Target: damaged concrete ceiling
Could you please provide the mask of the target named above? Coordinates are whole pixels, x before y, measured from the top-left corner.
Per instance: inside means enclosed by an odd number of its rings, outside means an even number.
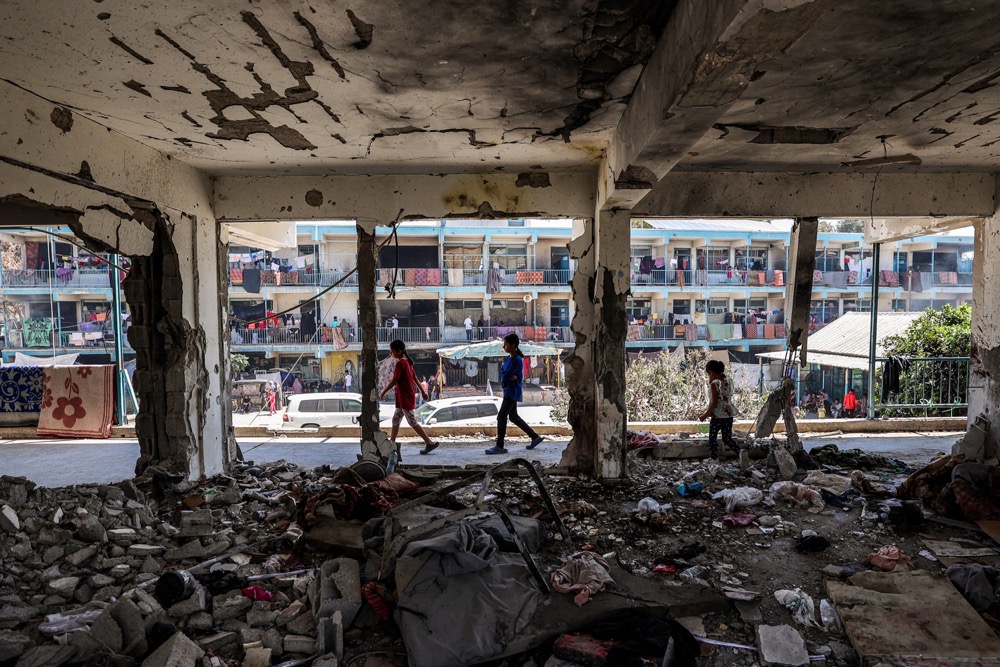
[[[673,2],[646,3],[641,0],[519,0],[495,3],[474,1],[282,2],[207,0],[179,3],[38,0],[0,4],[0,77],[190,164],[218,174],[246,171],[403,172],[593,168],[669,15]]]
[[[670,169],[809,172],[853,169],[852,161],[914,155],[891,170],[996,171],[1000,158],[1000,6],[989,0],[916,0],[882,3],[859,0],[722,0],[712,9],[689,1],[577,0],[320,2],[223,0],[135,4],[120,0],[40,1],[0,4],[0,78],[210,173],[372,174],[594,169],[617,132],[625,157],[611,169],[623,187],[645,191]],[[623,111],[645,91],[653,100],[635,113],[622,134]],[[652,74],[635,86],[646,64]],[[654,68],[653,52],[666,57]]]

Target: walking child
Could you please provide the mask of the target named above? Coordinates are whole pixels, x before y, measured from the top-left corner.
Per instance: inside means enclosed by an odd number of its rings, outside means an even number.
[[[504,336],[503,349],[510,355],[504,361],[500,371],[500,380],[503,390],[503,398],[497,420],[497,440],[495,446],[484,451],[490,455],[507,453],[504,444],[505,435],[508,419],[516,425],[530,437],[531,441],[527,449],[534,449],[543,441],[543,437],[537,434],[517,413],[517,403],[522,401],[522,392],[524,357],[519,348],[519,337],[514,332]]]
[[[708,442],[712,459],[719,459],[717,439],[721,432],[723,443],[738,454],[740,449],[732,437],[732,431],[735,414],[735,410],[732,404],[732,388],[729,380],[725,375],[725,365],[720,360],[709,360],[705,369],[709,379],[711,394],[711,400],[709,405],[699,417],[701,422],[710,417],[710,426]]]
[[[438,447],[439,443],[432,441],[426,432],[416,419],[413,413],[416,401],[415,387],[419,388],[421,394],[424,400],[429,400],[427,393],[422,385],[418,384],[413,365],[407,354],[405,345],[403,341],[396,339],[390,345],[390,353],[397,361],[392,379],[383,390],[380,395],[381,400],[390,389],[395,388],[395,404],[396,408],[392,420],[392,426],[390,438],[396,445],[397,460],[402,462],[401,449],[401,444],[396,441],[400,424],[404,416],[409,425],[425,442],[425,448],[420,450],[420,454],[428,454]]]

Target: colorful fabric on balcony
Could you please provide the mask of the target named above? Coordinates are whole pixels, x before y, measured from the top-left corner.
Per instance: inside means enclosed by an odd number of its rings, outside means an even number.
[[[0,413],[36,413],[40,411],[43,394],[44,382],[44,369],[38,366],[5,366],[0,368]]]
[[[241,284],[243,281],[243,268],[229,268],[229,277],[230,283],[235,284]]]
[[[771,339],[776,338],[776,325],[772,324],[763,325],[764,338]]]
[[[276,276],[274,271],[270,270],[261,270],[261,285],[276,285]]]
[[[943,272],[939,274],[938,278],[940,284],[945,285],[953,285],[957,286],[959,281],[959,277],[957,272]]]
[[[684,338],[689,341],[698,341],[698,326],[694,324],[688,324],[684,325],[684,329],[685,333]]]
[[[899,287],[899,280],[898,275],[895,271],[889,270],[884,270],[879,272],[879,282],[880,286],[895,287]],[[956,276],[956,284],[957,282],[957,274]]]
[[[784,270],[776,270],[772,273],[774,273],[773,286],[784,286]]]
[[[813,277],[812,282],[815,284],[824,284],[824,275],[823,271],[815,270],[813,272]]]
[[[858,271],[851,270],[847,272],[847,281],[846,279],[847,284],[858,284],[859,280],[859,275]]]
[[[544,277],[543,271],[516,271],[516,284],[542,284]]]
[[[745,326],[746,328],[746,338],[750,339],[754,339],[758,338],[758,324],[755,322],[747,322]]]
[[[24,343],[26,347],[49,347],[52,343],[51,337],[53,328],[53,322],[52,318],[27,318],[23,322]]]
[[[114,409],[114,381],[115,367],[110,365],[95,366],[52,366],[44,369],[44,386],[37,434],[42,435],[79,438],[106,438],[110,436]]]
[[[785,338],[787,334],[786,328],[786,324],[775,324],[775,336],[779,338]]]

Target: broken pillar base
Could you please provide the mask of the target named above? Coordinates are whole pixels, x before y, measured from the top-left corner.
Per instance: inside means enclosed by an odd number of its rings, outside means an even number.
[[[374,440],[362,442],[360,460],[373,461],[381,463],[383,465],[387,464],[390,455],[395,449],[394,443],[387,437],[385,433],[380,431],[375,434]]]

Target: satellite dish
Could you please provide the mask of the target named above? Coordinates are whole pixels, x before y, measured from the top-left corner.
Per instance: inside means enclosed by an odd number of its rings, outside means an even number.
[[[523,296],[523,301],[526,303],[530,303],[533,299],[533,297],[529,294],[527,294]]]

